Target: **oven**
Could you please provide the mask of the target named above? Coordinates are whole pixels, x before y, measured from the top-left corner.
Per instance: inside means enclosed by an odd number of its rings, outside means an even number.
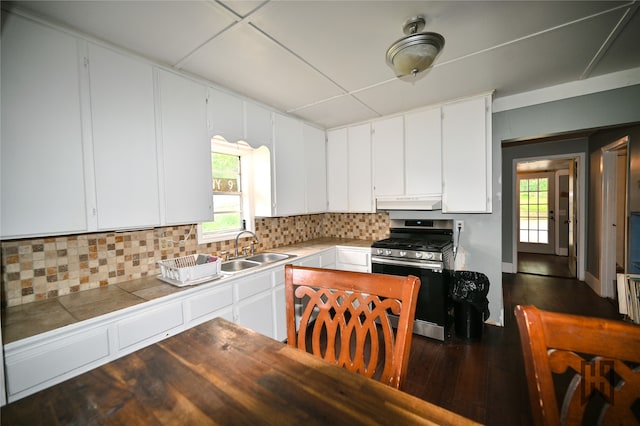
[[[403,276],[414,275],[421,279],[421,284],[418,296],[413,333],[443,341],[447,335],[449,300],[448,295],[453,259],[453,220],[399,220],[395,219],[391,221],[390,238],[374,242],[371,247],[371,267],[373,273],[378,273]]]

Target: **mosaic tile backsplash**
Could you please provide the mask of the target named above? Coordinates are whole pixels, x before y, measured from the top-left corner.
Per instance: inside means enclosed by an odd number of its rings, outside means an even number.
[[[126,232],[111,232],[7,241],[0,242],[2,257],[2,306],[14,306],[126,281],[160,273],[156,261],[198,253],[219,254],[223,251],[231,252],[235,248],[233,240],[201,245],[197,244],[195,225],[178,226]],[[387,213],[362,214],[348,213],[323,213],[325,214],[256,219],[256,233],[260,242],[256,250],[262,251],[324,237],[354,239],[377,240],[388,236],[389,218]],[[173,247],[160,247],[161,238],[173,240]]]

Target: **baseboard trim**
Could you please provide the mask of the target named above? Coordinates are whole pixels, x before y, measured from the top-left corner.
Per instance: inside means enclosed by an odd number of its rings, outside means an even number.
[[[502,265],[502,272],[507,273],[516,273],[513,263],[503,262]]]
[[[585,271],[585,282],[591,287],[594,292],[600,296],[602,295],[601,292],[601,284],[599,278],[594,277],[592,274],[587,271]]]

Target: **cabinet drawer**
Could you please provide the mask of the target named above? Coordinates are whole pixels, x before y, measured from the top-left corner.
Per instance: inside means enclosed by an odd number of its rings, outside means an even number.
[[[361,266],[369,266],[369,252],[352,250],[338,249],[337,254],[337,263],[342,263]]]
[[[268,290],[272,288],[272,276],[271,272],[257,274],[244,278],[236,283],[238,300],[241,300],[251,296]]]
[[[193,320],[216,311],[232,304],[233,300],[232,288],[230,285],[226,285],[203,294],[193,297],[185,302],[191,315],[189,320]]]
[[[44,344],[19,354],[10,354],[11,350],[6,350],[6,381],[9,400],[14,400],[13,396],[28,389],[41,384],[52,385],[69,377],[59,377],[64,375],[108,356],[109,352],[108,330],[104,328],[61,338],[49,343]],[[28,392],[32,393],[39,388]]]
[[[130,319],[125,320],[117,324],[119,343],[119,349],[121,350],[130,346],[177,327],[183,324],[183,315],[182,304],[163,307],[149,312],[143,313]]]

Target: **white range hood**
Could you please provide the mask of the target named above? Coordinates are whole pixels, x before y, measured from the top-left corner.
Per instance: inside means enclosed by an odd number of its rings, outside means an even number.
[[[442,210],[442,201],[441,196],[391,196],[389,197],[376,197],[376,209],[379,210]]]

